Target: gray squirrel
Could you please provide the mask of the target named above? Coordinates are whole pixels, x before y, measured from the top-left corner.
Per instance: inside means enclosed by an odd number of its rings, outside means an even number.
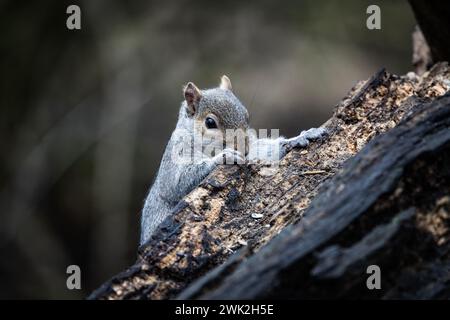
[[[147,242],[160,223],[170,215],[181,199],[191,191],[219,164],[241,164],[253,161],[278,161],[291,149],[297,147],[306,147],[310,141],[323,137],[326,133],[325,128],[312,128],[293,138],[287,139],[283,137],[273,138],[258,138],[253,130],[249,128],[249,118],[248,111],[233,93],[230,79],[224,75],[221,79],[220,86],[212,89],[200,90],[190,81],[184,88],[184,100],[181,105],[177,124],[166,147],[156,178],[148,194],[142,211],[140,244]],[[235,137],[232,136],[232,147],[228,143],[229,131],[242,133],[244,143],[237,146]]]

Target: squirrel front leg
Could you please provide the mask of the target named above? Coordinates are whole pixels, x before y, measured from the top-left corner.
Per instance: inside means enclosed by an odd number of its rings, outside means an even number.
[[[151,236],[161,222],[167,218],[173,211],[176,206],[181,199],[190,192],[219,164],[231,164],[236,163],[240,164],[245,162],[244,158],[240,152],[232,149],[225,149],[214,157],[203,157],[196,161],[191,163],[177,163],[170,160],[163,161],[161,173],[157,178],[154,185],[148,195],[144,205],[141,223],[141,237],[140,242],[142,246]]]
[[[279,160],[290,150],[293,148],[304,148],[309,145],[310,141],[313,141],[322,138],[328,134],[325,128],[312,128],[301,132],[298,136],[291,138],[280,137],[275,139],[266,138],[262,139],[258,139],[254,136],[251,140],[249,148],[249,153],[247,157],[248,161],[257,161],[259,160],[271,162]]]
[[[212,159],[202,159],[202,161],[195,163],[187,163],[181,164],[170,161],[164,162],[159,174],[146,199],[142,213],[141,224],[141,234],[140,245],[144,244],[151,236],[160,224],[172,213],[179,201],[197,185],[212,171],[216,164]]]
[[[312,141],[320,139],[327,135],[327,132],[325,128],[310,128],[309,130],[303,131],[297,136],[289,139],[285,139],[284,143],[284,147],[285,149],[296,148],[303,148],[309,145],[309,142]]]
[[[230,149],[224,149],[223,151],[213,157],[205,157],[200,160],[189,165],[184,166],[178,178],[178,183],[176,184],[176,188],[183,191],[178,193],[184,195],[185,195],[191,191],[196,186],[219,164],[235,164],[233,163],[241,164],[245,162],[244,158],[240,152],[236,150]],[[182,199],[176,199],[176,202],[180,200]]]

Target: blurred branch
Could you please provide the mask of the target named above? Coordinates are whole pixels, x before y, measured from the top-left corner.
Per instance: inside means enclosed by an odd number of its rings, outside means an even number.
[[[418,23],[430,48],[432,56],[434,62],[450,61],[450,2],[437,0],[426,1],[420,0],[409,0],[411,6],[413,10]]]
[[[430,50],[428,45],[424,37],[422,32],[417,25],[412,35],[413,54],[412,63],[415,68],[415,72],[420,75],[427,71],[432,65],[432,59]]]
[[[123,267],[127,262],[128,215],[122,214],[129,210],[128,206],[132,191],[133,161],[136,150],[136,142],[138,117],[140,109],[131,117],[127,117],[130,109],[139,106],[146,94],[143,90],[142,57],[138,54],[135,46],[129,45],[125,54],[121,49],[128,36],[127,34],[113,37],[109,32],[110,20],[106,19],[95,20],[96,27],[93,36],[98,39],[97,52],[102,71],[103,95],[102,109],[99,115],[99,134],[108,130],[109,124],[114,119],[127,119],[127,123],[117,130],[111,131],[102,140],[98,145],[95,152],[93,186],[96,216],[92,255],[92,269],[97,277],[102,274],[112,274]],[[126,15],[125,9],[120,3],[111,4],[117,20],[124,20],[122,16]],[[99,16],[103,7],[100,1],[89,3],[89,8],[95,17]],[[110,70],[121,70],[112,79],[109,75]],[[122,61],[129,61],[124,67]]]

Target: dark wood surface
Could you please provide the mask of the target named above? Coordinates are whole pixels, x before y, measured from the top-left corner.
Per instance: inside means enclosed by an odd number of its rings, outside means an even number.
[[[412,111],[397,127],[371,141],[367,146],[345,165],[341,172],[328,182],[311,204],[300,223],[285,230],[260,251],[242,263],[230,274],[214,278],[215,287],[192,286],[182,298],[236,299],[269,298],[392,298],[397,299],[406,298],[421,299],[450,298],[450,181],[450,94],[429,104],[417,102]],[[369,265],[377,265],[381,271],[381,290],[367,290],[366,281],[369,276],[366,271]]]

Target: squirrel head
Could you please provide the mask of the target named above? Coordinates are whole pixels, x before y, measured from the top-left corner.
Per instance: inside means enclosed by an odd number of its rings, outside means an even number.
[[[193,83],[189,82],[183,89],[185,100],[182,105],[183,111],[187,117],[193,120],[194,126],[197,133],[201,133],[204,139],[204,143],[208,144],[208,140],[212,140],[216,139],[216,144],[226,141],[217,141],[216,137],[223,137],[219,140],[224,140],[227,134],[227,130],[241,130],[245,133],[249,127],[249,114],[245,107],[233,93],[230,79],[224,75],[221,78],[220,84],[217,88],[201,90]]]
[[[227,129],[248,129],[249,119],[247,110],[233,93],[230,79],[224,75],[221,79],[219,87],[211,89],[200,90],[194,83],[190,82],[184,87],[184,91],[185,103],[183,103],[187,116],[191,118],[196,122],[202,121],[206,130],[217,129],[223,131]]]

